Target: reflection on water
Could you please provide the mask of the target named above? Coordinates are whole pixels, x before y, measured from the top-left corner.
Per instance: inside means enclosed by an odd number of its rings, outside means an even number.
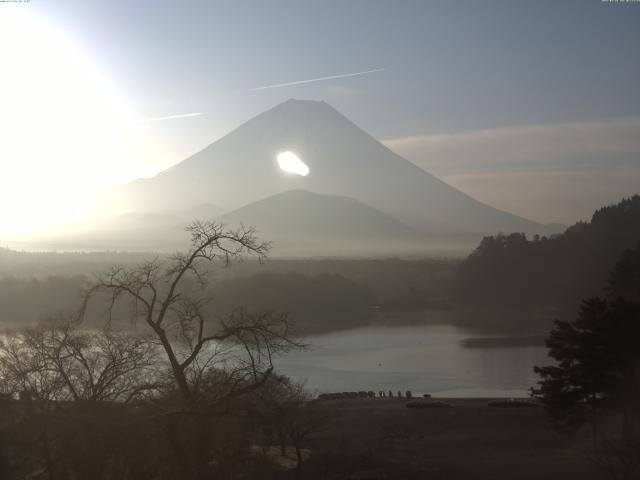
[[[533,365],[543,365],[549,363],[545,348],[540,346],[494,348],[467,348],[462,345],[463,340],[478,333],[449,325],[425,325],[401,327],[368,327],[307,337],[306,341],[312,345],[308,350],[292,353],[277,361],[276,366],[280,371],[298,380],[306,380],[306,387],[317,393],[365,390],[404,391],[409,389],[415,394],[429,393],[441,396],[507,397],[526,396],[528,388],[535,385],[537,380],[533,370]]]

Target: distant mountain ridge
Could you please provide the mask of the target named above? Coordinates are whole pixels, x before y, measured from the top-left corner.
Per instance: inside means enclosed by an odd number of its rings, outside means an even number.
[[[557,230],[557,226],[545,226],[483,204],[457,190],[389,150],[326,103],[313,101],[288,100],[246,122],[224,137],[180,163],[149,179],[135,181],[120,188],[111,196],[136,211],[157,211],[184,210],[203,203],[213,203],[231,211],[255,201],[290,190],[302,189],[317,193],[349,197],[366,204],[413,228],[434,233],[492,233],[503,232],[549,233]],[[275,158],[278,153],[285,150],[295,151],[310,168],[310,174],[306,177],[287,175],[278,168]]]
[[[107,221],[73,231],[57,240],[61,244],[74,245],[83,250],[119,249],[141,251],[148,250],[165,251],[185,248],[188,237],[183,228],[192,220],[213,220],[224,223],[230,228],[235,228],[242,224],[256,228],[259,238],[273,243],[272,256],[280,257],[321,256],[393,256],[439,254],[458,256],[469,251],[476,245],[479,238],[473,235],[443,236],[429,234],[410,227],[384,213],[356,200],[343,196],[318,194],[299,189],[277,194],[251,203],[231,212],[219,214],[220,209],[207,205],[174,214],[130,213],[112,217]]]

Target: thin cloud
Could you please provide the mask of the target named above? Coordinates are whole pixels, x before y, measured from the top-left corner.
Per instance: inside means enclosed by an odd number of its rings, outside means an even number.
[[[609,168],[630,164],[637,165],[640,151],[640,116],[603,121],[507,127],[450,134],[420,135],[386,140],[382,142],[393,151],[433,173],[441,176],[477,172],[531,171],[544,169]]]
[[[571,224],[580,219],[589,219],[595,209],[640,192],[640,117],[601,121],[499,128],[452,134],[423,135],[393,139],[383,142],[387,147],[473,197],[491,205],[538,221]]]
[[[256,91],[297,85],[310,83],[328,80],[351,77],[364,75],[374,73],[381,72],[385,70],[385,68],[376,69],[365,71],[341,74],[310,79],[300,80],[289,82],[284,83],[261,86],[250,89],[250,91]]]
[[[147,118],[140,121],[146,122],[153,121],[160,121],[176,119],[183,118],[199,116],[204,115],[204,113],[200,112],[195,112],[191,113],[187,113],[167,116],[166,116]]]

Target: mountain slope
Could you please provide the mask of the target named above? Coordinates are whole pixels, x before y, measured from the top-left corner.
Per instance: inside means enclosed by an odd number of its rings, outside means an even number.
[[[302,190],[293,190],[268,197],[245,206],[222,216],[219,220],[230,226],[241,224],[254,226],[258,231],[260,237],[274,242],[274,255],[364,255],[389,254],[399,251],[423,252],[429,249],[432,243],[426,234],[411,228],[389,216],[371,207],[353,199],[342,196],[317,194]]]
[[[485,205],[448,185],[410,162],[395,154],[324,102],[289,100],[257,116],[195,155],[150,179],[136,181],[117,189],[117,197],[136,211],[183,210],[198,204],[210,202],[230,210],[262,198],[293,189],[303,189],[318,193],[347,196],[365,203],[415,228],[438,233],[480,232],[487,233],[522,231],[529,233],[546,233],[547,229],[541,225]],[[304,177],[287,174],[278,169],[275,156],[283,150],[293,150],[310,168],[310,174]]]

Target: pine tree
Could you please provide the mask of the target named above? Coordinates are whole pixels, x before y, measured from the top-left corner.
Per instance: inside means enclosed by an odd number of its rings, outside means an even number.
[[[536,395],[542,402],[555,428],[567,432],[574,432],[584,426],[590,426],[592,439],[591,456],[607,469],[612,478],[617,478],[619,471],[624,479],[632,479],[640,466],[640,441],[637,434],[640,429],[640,302],[636,294],[640,291],[638,283],[640,269],[640,246],[633,251],[624,253],[612,272],[607,298],[594,297],[584,301],[575,320],[571,322],[557,321],[546,342],[550,356],[556,361],[555,365],[534,368],[541,377],[540,388]]]

